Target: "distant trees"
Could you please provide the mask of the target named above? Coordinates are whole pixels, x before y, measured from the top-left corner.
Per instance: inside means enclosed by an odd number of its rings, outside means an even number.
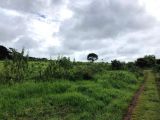
[[[115,59],[116,60],[111,61],[111,66],[113,70],[119,70],[124,68],[124,63],[122,63],[119,61]]]
[[[135,63],[136,65],[137,66],[142,68],[147,67],[154,67],[156,63],[156,57],[153,55],[147,55],[143,58],[138,58]]]
[[[157,59],[156,62],[156,64],[160,65],[160,59]]]
[[[137,66],[141,68],[143,68],[147,66],[147,61],[143,58],[138,58],[135,63],[136,65]]]
[[[96,60],[98,60],[98,55],[94,53],[90,53],[89,55],[88,53],[87,60],[93,62]]]
[[[11,59],[9,60],[13,59],[13,55],[14,53],[21,54],[21,53],[17,51],[17,50],[13,48],[9,48],[9,49],[4,46],[0,45],[0,60]],[[43,58],[31,57],[29,55],[27,59],[31,61],[47,61],[48,59],[47,58]],[[14,52],[13,53],[13,51],[14,51]],[[24,55],[24,57],[25,57],[25,56]]]
[[[3,60],[10,57],[9,52],[9,50],[5,47],[1,45],[0,46],[0,60]]]

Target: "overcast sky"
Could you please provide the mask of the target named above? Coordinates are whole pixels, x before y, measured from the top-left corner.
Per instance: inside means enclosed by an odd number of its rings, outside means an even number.
[[[19,50],[24,48],[29,51],[30,56],[41,57],[54,58],[59,55],[68,56],[77,60],[86,60],[87,53],[93,52],[98,54],[100,60],[103,59],[106,61],[109,61],[113,59],[118,59],[122,61],[130,61],[134,60],[138,57],[143,56],[147,54],[154,54],[160,58],[160,0],[0,0],[0,44],[9,47],[15,48]]]

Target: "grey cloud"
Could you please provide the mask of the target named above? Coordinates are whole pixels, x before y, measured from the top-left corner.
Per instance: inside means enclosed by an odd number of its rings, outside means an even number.
[[[160,26],[154,18],[147,14],[144,8],[138,4],[138,0],[130,1],[132,0],[45,0],[47,1],[39,0],[1,0],[0,9],[0,13],[1,17],[0,22],[0,43],[4,43],[11,47],[14,47],[20,49],[24,47],[30,51],[31,51],[31,55],[38,57],[45,57],[62,55],[75,57],[80,60],[86,60],[86,55],[90,52],[94,52],[98,54],[100,59],[111,60],[117,58],[122,60],[129,59],[134,59],[138,56],[146,54],[151,53],[158,55],[160,39],[159,30],[160,32]],[[42,39],[34,34],[35,31],[31,29],[32,25],[31,20],[39,20],[43,19],[42,23],[48,20],[50,22],[56,24],[60,24],[60,28],[58,32],[53,34],[53,39],[55,37],[59,38],[60,46],[45,46],[42,44],[46,42],[37,42],[37,39]],[[51,19],[58,20],[60,11],[67,6],[73,13],[72,17],[63,21],[58,21],[58,23]],[[14,16],[7,14],[3,11],[1,11],[1,8],[7,10],[13,10],[20,14],[20,16]]]
[[[0,17],[1,15],[0,24],[0,44],[2,44],[6,45],[10,47],[14,47],[18,49],[22,49],[22,47],[25,47],[27,49],[40,49],[37,47],[43,48],[43,45],[39,42],[35,41],[36,38],[36,40],[40,37],[35,35],[34,34],[34,30],[30,28],[32,25],[31,21],[35,19],[40,21],[39,17],[43,17],[44,20],[46,16],[47,17],[53,15],[54,18],[57,11],[65,4],[65,0],[45,0],[47,1],[39,0],[1,0],[0,9]],[[38,41],[43,41],[39,39]],[[16,13],[16,15],[14,14],[11,13]]]
[[[124,46],[117,49],[117,54],[123,56],[130,56],[135,55],[140,53],[140,48],[139,50],[140,45],[139,47],[138,45],[134,47],[135,46],[129,45],[128,46]]]
[[[91,50],[99,51],[99,53],[103,56],[104,52],[100,50],[102,49],[106,49],[103,51],[110,51],[113,58],[113,53],[114,57],[119,55],[126,56],[130,54],[139,54],[140,51],[139,48],[130,48],[126,47],[126,43],[129,38],[127,37],[126,36],[125,40],[121,39],[122,40],[118,39],[131,33],[145,31],[152,29],[153,27],[157,25],[157,21],[152,17],[145,12],[144,8],[143,8],[139,5],[137,0],[133,1],[120,0],[88,0],[90,1],[81,0],[73,1],[75,0],[70,0],[70,3],[68,7],[74,12],[73,17],[61,23],[59,34],[63,39],[62,43],[64,51],[68,50],[81,51],[93,51]],[[123,46],[125,47],[122,49],[118,49]],[[136,43],[138,44],[140,43],[136,41]],[[129,47],[132,47],[131,43]]]
[[[65,39],[78,39],[82,40],[89,39],[99,39],[106,38],[115,37],[120,34],[125,34],[123,33],[134,31],[141,30],[152,27],[154,22],[154,19],[148,15],[146,15],[145,11],[138,5],[137,1],[129,2],[127,3],[129,4],[125,4],[126,1],[122,0],[124,2],[120,2],[117,0],[102,0],[96,1],[98,0],[93,0],[91,3],[80,7],[74,6],[74,3],[70,5],[70,9],[74,11],[74,16],[70,19],[64,22],[61,27],[60,30],[61,35],[63,35]]]
[[[0,32],[1,30],[0,35],[0,41],[10,41],[14,40],[17,36],[23,35],[26,31],[26,26],[25,21],[26,23],[25,19],[21,18],[22,17],[9,16],[1,13],[0,16],[1,14],[0,27]]]
[[[40,8],[41,8],[43,4],[39,4],[39,6],[36,4],[37,2],[40,3],[40,1],[34,0],[35,1],[31,0],[13,0],[15,1],[11,0],[1,0],[1,4],[0,5],[1,7],[15,10],[20,11],[26,12],[30,12],[34,13],[35,12]]]
[[[64,5],[66,0],[44,0],[46,1],[40,0],[13,0],[15,1],[11,0],[1,0],[1,2],[0,7],[5,9],[14,10],[23,14],[27,16],[29,15],[29,16],[33,15],[37,15],[41,17],[41,16],[45,16],[45,17],[49,15],[47,14],[50,14],[49,17],[51,14],[49,13],[55,14],[59,14],[57,13],[60,8]]]
[[[24,37],[26,36],[20,38],[20,39],[13,43],[13,47],[17,48],[18,49],[22,49],[23,47],[28,49],[32,49],[37,48],[39,47],[40,43],[39,41],[36,41],[31,38],[27,37],[29,36]]]
[[[48,47],[46,50],[46,54],[47,54],[52,57],[52,56],[63,55],[70,55],[74,53],[76,51],[74,50],[68,49],[68,48],[61,45],[62,46],[58,46]]]

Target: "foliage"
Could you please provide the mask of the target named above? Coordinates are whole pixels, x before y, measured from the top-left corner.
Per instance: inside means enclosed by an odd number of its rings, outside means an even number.
[[[16,84],[11,86],[5,85],[0,85],[0,93],[1,97],[0,102],[0,119],[49,119],[70,120],[74,119],[79,120],[91,120],[95,119],[106,120],[106,119],[113,120],[121,120],[133,95],[140,85],[141,81],[135,78],[134,74],[124,71],[109,71],[111,72],[106,71],[106,72],[97,73],[95,81],[88,81],[80,80],[75,82],[64,80],[60,80],[41,82],[40,81],[35,83],[31,80],[20,84]]]
[[[7,48],[1,45],[0,46],[0,60],[3,60],[7,58],[10,58],[9,51]]]
[[[73,67],[73,65],[71,61],[70,62],[70,58],[64,57],[59,57],[57,61],[56,61],[59,66],[59,67],[63,67],[65,69],[69,69]]]
[[[160,59],[156,59],[156,64],[160,65]]]
[[[12,49],[12,60],[6,60],[4,63],[3,79],[6,80],[3,82],[10,82],[8,83],[15,82],[19,82],[23,80],[24,80],[27,75],[28,65],[28,61],[27,57],[28,56],[24,57],[24,49],[20,52],[22,53],[18,53],[16,50]]]
[[[156,57],[153,55],[147,55],[143,58],[146,59],[147,63],[147,66],[150,67],[154,67],[154,66],[156,63]]]
[[[62,79],[77,80],[84,79],[86,80],[93,79],[94,73],[95,73],[91,67],[87,65],[73,65],[73,61],[72,63],[68,57],[68,59],[64,57],[60,58],[57,59],[59,60],[50,60],[48,67],[45,70],[43,76],[45,77],[44,79],[48,78],[51,79],[55,78],[60,79]]]
[[[68,79],[76,81],[77,80],[90,80],[94,79],[94,77],[95,73],[91,67],[87,66],[76,66],[78,67],[73,67],[75,68],[71,69],[68,75]]]
[[[111,65],[113,70],[120,70],[124,69],[124,64],[119,61],[115,59],[116,60],[111,61]]]
[[[98,60],[98,55],[94,53],[90,53],[89,55],[88,53],[87,60],[93,62],[96,60]]]
[[[138,58],[135,63],[137,64],[135,65],[141,68],[150,67],[148,68],[154,67],[156,63],[156,59],[154,55],[147,55],[149,56],[145,56],[144,58]]]
[[[154,68],[154,71],[160,73],[160,65],[156,65]]]

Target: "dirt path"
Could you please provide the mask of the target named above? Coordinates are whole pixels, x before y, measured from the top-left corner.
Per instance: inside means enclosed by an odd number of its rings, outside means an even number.
[[[138,99],[142,92],[143,92],[144,88],[144,83],[143,83],[140,88],[135,94],[133,98],[131,103],[130,104],[128,108],[128,110],[124,118],[124,120],[131,120],[131,117],[134,109],[137,104]]]
[[[138,91],[137,91],[133,97],[131,102],[128,108],[128,110],[124,117],[124,120],[131,120],[131,117],[134,109],[137,104],[138,100],[139,97],[144,90],[144,86],[145,82],[140,86],[140,87]],[[146,73],[144,77],[145,81],[146,81],[146,80],[148,76]]]
[[[160,87],[159,79],[156,80],[156,76],[152,71],[146,70],[145,73],[145,81],[140,88],[135,94],[133,98],[131,103],[128,108],[128,112],[126,114],[124,118],[124,120],[160,120],[159,114],[160,106],[160,97],[159,99],[160,94],[160,90],[159,85]]]

